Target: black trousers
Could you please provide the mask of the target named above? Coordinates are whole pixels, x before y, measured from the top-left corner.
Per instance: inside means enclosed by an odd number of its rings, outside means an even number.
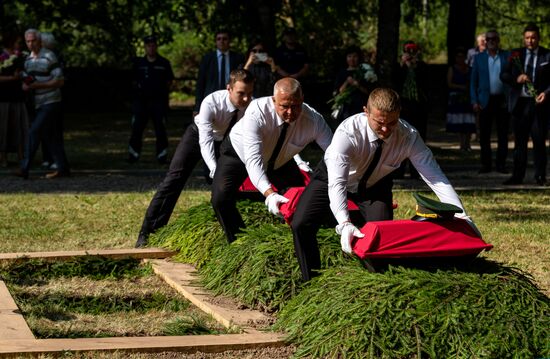
[[[496,166],[497,170],[504,170],[508,153],[508,139],[509,117],[506,107],[505,99],[504,95],[491,95],[487,106],[479,114],[480,145],[481,149],[481,164],[484,169],[491,169],[492,165],[491,136],[493,122],[496,122],[497,136],[497,143]]]
[[[531,135],[533,146],[535,172],[535,176],[546,177],[546,166],[547,162],[546,153],[546,134],[548,130],[548,112],[543,105],[536,105],[533,99],[525,97],[519,98],[513,113],[513,129],[515,137],[514,148],[514,160],[513,177],[522,181],[526,173],[529,135]]]
[[[229,243],[233,242],[236,238],[236,234],[240,232],[245,226],[244,222],[236,206],[238,196],[238,189],[242,184],[248,175],[245,165],[240,159],[236,153],[228,137],[222,144],[220,148],[220,155],[213,181],[211,203],[218,219],[225,233]],[[303,177],[298,167],[294,161],[290,160],[283,166],[275,170],[266,172],[270,181],[277,189],[278,193],[285,194],[286,188],[304,186]]]
[[[322,159],[314,172],[311,181],[305,189],[300,199],[293,217],[291,225],[293,233],[295,251],[301,271],[303,280],[307,281],[312,278],[320,267],[320,255],[316,235],[321,225],[334,226],[337,222],[332,213],[329,202],[327,172],[325,163]],[[393,220],[392,197],[393,178],[390,174],[368,189],[362,199],[358,194],[348,193],[348,198],[354,201],[359,207],[361,218],[352,220],[356,226],[360,227],[370,221]]]
[[[134,118],[133,118],[131,135],[129,143],[130,146],[136,153],[141,154],[142,146],[142,137],[149,118],[152,118],[156,137],[156,155],[158,156],[168,149],[168,141],[165,123],[168,107],[167,99],[136,99],[133,104],[133,108]]]
[[[167,224],[180,195],[187,181],[193,170],[202,157],[200,151],[198,130],[195,124],[191,123],[186,129],[177,147],[166,175],[156,192],[146,212],[140,233],[147,235],[155,231],[159,228]],[[215,143],[215,147],[219,147],[219,143]]]

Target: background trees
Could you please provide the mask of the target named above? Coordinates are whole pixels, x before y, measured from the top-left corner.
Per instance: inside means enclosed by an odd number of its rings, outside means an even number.
[[[149,0],[144,2],[133,0],[95,0],[81,1],[59,0],[4,0],[0,6],[0,31],[35,27],[53,32],[59,41],[59,46],[69,67],[92,67],[127,68],[131,57],[141,53],[141,36],[154,32],[159,35],[163,44],[161,51],[173,61],[178,77],[195,78],[197,63],[204,52],[213,47],[213,32],[220,27],[228,28],[234,35],[234,47],[243,52],[251,38],[261,35],[272,48],[278,44],[280,32],[289,25],[297,29],[299,36],[312,58],[312,76],[319,78],[331,78],[334,70],[344,62],[340,50],[350,44],[358,44],[375,58],[385,81],[391,81],[391,68],[387,65],[397,59],[401,42],[412,38],[420,43],[426,60],[445,64],[448,52],[458,45],[468,47],[474,46],[475,34],[494,27],[501,32],[503,47],[521,46],[521,28],[529,21],[537,22],[542,29],[542,44],[548,44],[550,9],[544,0],[519,0],[515,2],[504,2],[496,0],[322,0],[231,0],[213,1]]]

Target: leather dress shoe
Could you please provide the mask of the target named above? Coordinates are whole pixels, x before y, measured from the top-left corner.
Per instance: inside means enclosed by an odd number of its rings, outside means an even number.
[[[64,177],[70,177],[70,172],[66,171],[55,171],[45,175],[45,178],[50,179],[52,179]]]
[[[515,177],[512,177],[507,180],[503,182],[503,185],[518,185],[523,183],[523,181],[522,180]]]
[[[146,246],[148,242],[148,235],[144,233],[140,232],[137,240],[135,246],[135,248],[142,248]]]
[[[20,177],[26,180],[27,179],[29,178],[29,172],[24,170],[20,168],[13,172],[13,175]]]
[[[545,186],[547,183],[547,181],[545,177],[541,176],[535,176],[535,180],[537,184],[541,186]]]
[[[499,173],[504,174],[509,174],[509,171],[505,168],[507,167],[499,167],[501,166],[497,167],[496,171]]]

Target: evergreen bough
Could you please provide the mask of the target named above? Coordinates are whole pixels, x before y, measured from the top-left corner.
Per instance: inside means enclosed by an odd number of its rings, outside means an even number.
[[[217,294],[231,295],[248,306],[267,311],[278,311],[291,298],[298,292],[302,284],[301,275],[297,260],[294,254],[294,248],[291,229],[285,224],[264,224],[256,227],[249,227],[229,246],[215,248],[212,258],[200,271],[202,281],[206,288],[213,290]],[[332,229],[325,229],[320,231],[318,237],[322,261],[322,267],[340,265],[345,262],[340,249],[339,240]]]
[[[209,259],[211,254],[215,248],[222,247],[227,245],[227,240],[221,227],[209,202],[206,202],[191,208],[184,214],[171,223],[159,229],[156,233],[152,234],[149,240],[149,245],[161,247],[179,252],[174,258],[178,261],[192,264],[198,268],[202,267]],[[237,206],[247,226],[255,226],[261,223],[272,223],[278,219],[268,213],[263,203],[253,202],[247,200],[238,202]]]
[[[288,340],[296,344],[298,350],[295,356],[358,358],[442,358],[525,358],[550,357],[550,299],[542,294],[528,274],[480,259],[472,263],[468,268],[432,271],[391,267],[383,273],[371,273],[341,253],[339,239],[332,228],[321,229],[318,234],[323,272],[305,285],[301,280],[290,228],[268,213],[263,203],[239,202],[239,208],[247,227],[234,243],[228,245],[209,203],[195,207],[153,236],[151,243],[180,251],[177,260],[195,264],[200,270],[201,281],[215,293],[232,296],[248,306],[278,313],[278,320],[273,329],[288,332]]]
[[[346,266],[338,268],[330,268],[313,280],[281,310],[274,329],[287,331],[289,340],[298,346],[296,356],[358,358],[533,358],[550,356],[550,300],[544,296],[528,276],[518,270],[497,266],[494,270],[482,272],[469,272],[450,270],[427,271],[392,267],[384,273],[370,273],[356,266]]]

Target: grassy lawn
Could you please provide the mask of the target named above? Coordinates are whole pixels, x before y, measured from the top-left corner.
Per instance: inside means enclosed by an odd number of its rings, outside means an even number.
[[[0,194],[0,217],[8,219],[0,224],[0,252],[9,252],[118,248],[132,248],[146,208],[152,196],[152,191],[145,192],[86,194]],[[547,221],[550,216],[550,191],[528,191],[508,192],[465,192],[460,195],[487,242],[491,243],[496,247],[485,255],[489,258],[503,263],[516,265],[532,274],[548,294],[550,289],[550,233],[547,229]],[[209,196],[207,191],[190,190],[182,193],[172,219],[177,218],[188,208],[208,200]],[[410,192],[396,192],[395,197],[399,204],[394,217],[401,219],[412,218],[414,209],[414,200]]]
[[[66,114],[66,148],[74,171],[80,174],[55,184],[70,184],[71,191],[48,190],[48,181],[33,179],[19,188],[15,185],[0,191],[0,252],[46,251],[119,248],[133,248],[146,209],[154,193],[153,187],[136,185],[124,190],[111,188],[107,185],[99,191],[87,191],[85,186],[78,190],[74,183],[94,179],[84,171],[121,171],[122,175],[140,182],[142,178],[133,172],[141,170],[162,174],[166,167],[158,165],[154,158],[154,132],[149,128],[145,131],[143,159],[133,166],[126,162],[130,114],[119,113]],[[515,266],[531,274],[546,295],[550,295],[550,233],[547,222],[550,217],[550,190],[492,191],[473,190],[458,193],[487,242],[494,244],[494,249],[481,255],[503,264]],[[93,282],[85,278],[74,278],[67,282],[52,279],[44,283],[42,288],[15,288],[31,296],[39,291],[49,300],[58,300],[61,295],[84,289],[102,293],[101,297],[116,297],[117,288],[109,280]],[[209,200],[210,193],[194,185],[182,192],[171,220],[185,214],[187,209]],[[466,155],[450,149],[433,149],[442,167],[471,165],[480,161],[476,151]],[[190,121],[190,110],[179,109],[171,112],[168,122],[171,150],[175,148],[184,128]],[[400,205],[395,212],[395,219],[408,219],[414,215],[414,200],[410,191],[395,190],[394,197]],[[161,323],[166,316],[161,312],[154,314],[160,320],[145,333],[139,325],[144,322],[135,315],[120,314],[126,321],[136,335],[155,335],[163,331]],[[151,277],[137,281],[121,282],[120,287],[137,298],[141,287],[158,287]],[[85,325],[74,329],[83,333],[98,331],[90,322],[89,313],[71,314]],[[48,327],[47,318],[35,318],[33,325],[46,336],[57,336]],[[109,335],[119,332],[121,328],[108,326],[111,319],[95,318]],[[304,156],[314,165],[320,157],[319,149],[309,148]],[[33,182],[42,185],[41,191],[32,191]],[[78,297],[91,297],[93,293],[82,291]],[[56,333],[63,333],[67,328],[59,325]],[[185,327],[188,323],[175,323]],[[38,155],[36,166],[41,162]],[[0,170],[2,176],[8,172]]]

